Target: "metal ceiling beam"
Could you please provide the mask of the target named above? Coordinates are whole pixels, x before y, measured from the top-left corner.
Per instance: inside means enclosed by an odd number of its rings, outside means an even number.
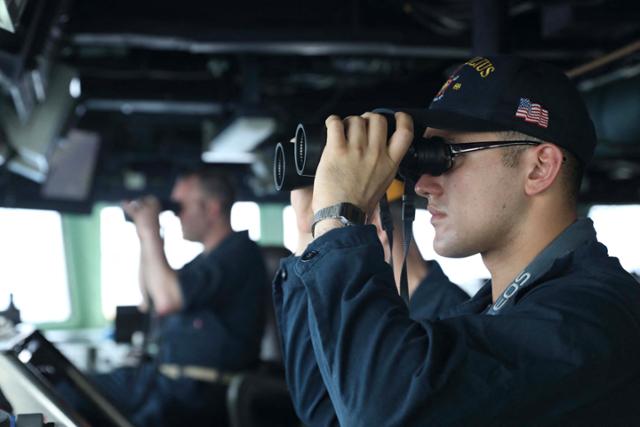
[[[298,41],[279,41],[270,41],[268,36],[258,37],[254,40],[242,41],[227,39],[210,40],[206,41],[180,37],[129,33],[77,33],[70,37],[71,44],[76,47],[131,48],[165,51],[183,51],[195,54],[251,54],[296,56],[360,55],[379,56],[448,59],[467,59],[471,54],[471,49],[463,47],[436,45],[419,45],[396,42],[350,40],[338,41]],[[572,49],[535,49],[518,50],[519,54],[535,58],[564,60],[589,58],[598,55],[601,51],[591,48],[582,50]]]
[[[500,53],[508,53],[509,47],[507,34],[508,30],[508,2],[505,0],[474,0],[473,5],[472,41],[473,51],[473,55],[494,55]]]
[[[72,35],[71,41],[74,46],[101,47],[118,47],[141,48],[152,50],[162,50],[187,51],[196,54],[207,54],[246,53],[313,56],[354,54],[361,55],[370,55],[418,57],[453,58],[464,58],[469,56],[469,49],[456,47],[434,46],[414,46],[383,42],[337,41],[235,41],[231,40],[209,41],[201,41],[177,37],[139,34],[99,34],[84,33]]]
[[[142,113],[159,114],[174,114],[197,115],[209,116],[218,115],[228,110],[229,105],[212,102],[199,102],[159,100],[119,99],[89,99],[81,105],[88,110],[95,111],[118,111],[124,114]]]

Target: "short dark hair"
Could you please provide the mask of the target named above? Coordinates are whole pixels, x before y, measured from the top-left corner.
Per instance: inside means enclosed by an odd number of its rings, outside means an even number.
[[[205,195],[220,202],[223,214],[230,218],[231,209],[236,200],[236,196],[235,189],[230,176],[224,173],[208,168],[200,168],[184,174],[182,178],[193,177],[198,179],[202,190]]]
[[[561,170],[561,176],[566,188],[566,194],[572,205],[576,205],[584,172],[584,167],[577,157],[565,148],[559,147],[563,154],[564,164]],[[517,167],[521,155],[528,147],[526,146],[505,147],[502,158],[505,166],[510,167]],[[515,131],[498,132],[504,140],[523,140],[543,143],[544,141],[537,138]]]

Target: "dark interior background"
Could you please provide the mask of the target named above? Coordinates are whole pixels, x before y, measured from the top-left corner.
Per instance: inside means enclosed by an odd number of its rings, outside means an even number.
[[[0,115],[16,114],[27,122],[39,105],[49,102],[51,82],[60,66],[73,71],[81,86],[81,93],[57,120],[52,141],[45,141],[50,151],[70,129],[84,129],[99,133],[101,145],[88,196],[76,201],[42,196],[42,184],[12,171],[7,160],[0,168],[0,206],[52,208],[68,211],[88,211],[95,201],[113,201],[150,192],[167,199],[174,177],[183,169],[200,163],[202,153],[229,124],[242,117],[271,117],[277,126],[256,148],[228,148],[216,164],[233,172],[242,186],[241,199],[286,201],[286,195],[274,193],[271,166],[274,144],[292,139],[297,122],[321,122],[328,114],[358,114],[379,106],[426,106],[454,65],[475,54],[514,53],[551,62],[566,70],[580,87],[592,113],[601,140],[594,163],[588,169],[581,197],[584,203],[637,203],[640,198],[640,3],[636,0],[435,0],[215,1],[141,1],[1,0],[0,4],[13,16],[13,32],[0,29],[0,84],[3,100]],[[6,160],[21,142],[12,141],[3,129],[0,141]],[[229,163],[234,151],[251,153],[245,163]],[[48,109],[64,108],[55,104]]]

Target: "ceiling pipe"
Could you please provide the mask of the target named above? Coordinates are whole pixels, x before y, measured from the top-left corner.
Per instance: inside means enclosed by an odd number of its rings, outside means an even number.
[[[640,40],[636,41],[605,55],[587,63],[574,68],[566,72],[567,76],[571,78],[575,78],[608,64],[619,59],[630,55],[640,50]]]
[[[265,34],[262,40],[252,40],[242,41],[220,38],[215,41],[198,40],[180,37],[130,33],[115,34],[111,33],[79,33],[71,36],[71,44],[78,47],[132,48],[165,51],[182,51],[197,54],[241,54],[321,56],[334,55],[371,55],[391,57],[404,57],[450,59],[467,59],[471,54],[471,49],[464,47],[429,45],[411,45],[394,42],[350,40],[326,41],[309,40],[301,41],[286,41],[269,40],[269,34]],[[549,60],[583,59],[595,56],[600,52],[596,49],[577,50],[573,49],[544,49],[536,50],[526,49],[518,52],[524,56]]]
[[[138,113],[147,114],[171,114],[192,115],[213,116],[221,114],[230,108],[230,104],[212,101],[210,102],[186,101],[147,99],[88,99],[81,105],[83,109],[94,111],[116,111],[126,114],[134,114]]]
[[[581,82],[579,86],[593,120],[599,140],[602,144],[599,148],[605,155],[609,151],[616,151],[621,146],[625,146],[625,152],[632,146],[639,147],[636,153],[640,154],[640,103],[640,71],[639,66],[618,69],[609,74]],[[640,39],[582,65],[565,72],[571,78],[577,78],[613,62],[628,56],[640,50]]]

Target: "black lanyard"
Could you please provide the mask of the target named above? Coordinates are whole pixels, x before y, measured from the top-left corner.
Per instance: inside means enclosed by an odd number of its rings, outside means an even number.
[[[557,259],[565,256],[572,252],[577,248],[587,242],[596,240],[595,232],[591,220],[587,219],[581,219],[572,224],[547,246],[523,271],[519,273],[509,286],[505,289],[495,302],[485,313],[489,315],[497,315],[504,306],[513,301],[512,298],[522,289],[532,284],[552,268],[554,263]]]
[[[405,178],[404,185],[404,193],[402,197],[402,215],[403,237],[403,257],[400,281],[400,295],[408,306],[409,300],[407,262],[406,262],[411,242],[413,238],[412,228],[415,214],[413,182],[410,178]],[[393,222],[390,211],[388,201],[385,194],[380,202],[380,220],[383,230],[386,232],[390,254],[390,263],[392,272],[394,268],[393,251]]]
[[[412,228],[415,216],[414,193],[414,182],[409,178],[405,176],[404,187],[404,193],[402,197],[402,212],[403,234],[403,260],[400,281],[400,293],[408,307],[410,298],[408,284],[407,258],[413,236]]]

